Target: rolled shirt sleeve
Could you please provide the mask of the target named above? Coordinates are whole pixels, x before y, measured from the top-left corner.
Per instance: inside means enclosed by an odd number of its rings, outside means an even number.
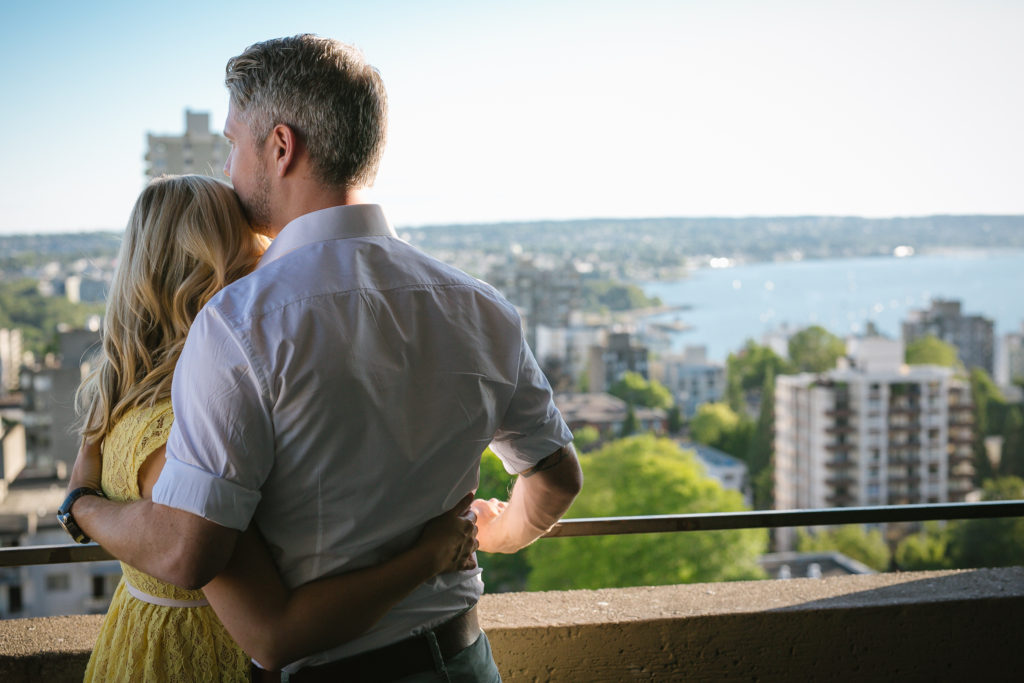
[[[175,417],[166,451],[166,463],[153,492],[153,502],[190,512],[227,527],[243,530],[248,526],[261,496],[260,490],[274,463],[274,430],[264,385],[252,364],[243,339],[216,309],[206,306],[194,322],[176,368],[172,388],[172,401]]]
[[[524,338],[521,343],[517,384],[511,401],[499,429],[492,440],[491,449],[499,456],[508,474],[517,474],[534,466],[538,462],[572,441],[572,434],[555,405],[551,388]]]

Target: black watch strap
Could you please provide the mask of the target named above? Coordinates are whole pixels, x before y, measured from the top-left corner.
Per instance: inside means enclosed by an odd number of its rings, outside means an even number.
[[[89,487],[79,487],[70,492],[58,510],[57,519],[60,524],[78,544],[89,543],[91,540],[83,531],[76,522],[71,511],[73,504],[81,497],[87,495],[95,495],[103,498],[107,498],[102,490]]]

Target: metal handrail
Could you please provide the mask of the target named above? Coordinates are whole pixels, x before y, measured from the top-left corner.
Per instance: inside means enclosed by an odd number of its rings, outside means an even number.
[[[620,517],[562,519],[544,537],[565,537],[680,532],[876,523],[906,522],[1011,517],[1024,517],[1024,500],[1018,501],[992,501],[973,503],[957,503],[791,510],[763,510],[732,512]],[[103,548],[95,544],[78,545],[70,544],[0,548],[0,567],[110,560],[114,558]]]

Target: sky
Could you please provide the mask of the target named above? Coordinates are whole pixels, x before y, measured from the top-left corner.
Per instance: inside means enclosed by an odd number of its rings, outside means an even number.
[[[51,2],[0,3],[0,123],[7,152],[0,168],[0,234],[122,229],[143,180],[146,133],[181,134],[185,109],[208,111],[218,132],[228,109],[222,74],[226,60],[258,40],[306,31],[358,45],[384,76],[390,99],[389,143],[370,201],[381,202],[395,226],[575,218],[664,216],[1024,214],[1024,39],[1024,2],[1009,0],[768,1],[592,0],[305,2]]]

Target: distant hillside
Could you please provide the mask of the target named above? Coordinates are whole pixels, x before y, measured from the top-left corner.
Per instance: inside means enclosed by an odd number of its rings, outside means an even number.
[[[919,253],[944,249],[971,248],[1024,248],[1024,216],[931,216],[907,218],[875,219],[852,217],[791,217],[602,219],[466,225],[441,225],[398,229],[402,236],[427,251],[473,271],[485,258],[508,254],[512,245],[518,245],[524,254],[544,254],[556,259],[573,259],[599,265],[601,269],[621,277],[648,278],[682,273],[687,263],[707,257],[731,257],[753,262],[795,258],[834,258],[891,254],[895,246],[909,245]],[[115,253],[120,239],[116,233],[81,233],[77,234],[0,236],[0,269],[36,262],[57,261]]]
[[[706,257],[726,257],[752,261],[788,260],[794,258],[834,258],[891,254],[896,246],[909,245],[919,253],[942,249],[973,248],[1024,248],[1024,216],[934,216],[909,218],[871,219],[855,217],[791,217],[604,219],[472,225],[432,226],[399,230],[402,235],[430,253],[449,253],[463,248],[485,253],[504,253],[515,243],[526,253],[561,255],[598,263],[617,263],[620,276],[646,278],[668,275],[691,259]]]

